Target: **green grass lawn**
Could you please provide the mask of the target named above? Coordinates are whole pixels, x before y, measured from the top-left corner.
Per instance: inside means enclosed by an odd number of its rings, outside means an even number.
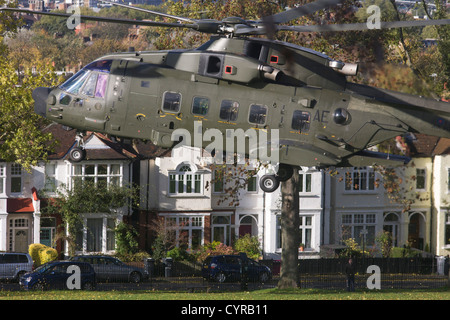
[[[204,293],[206,292],[194,293],[158,291],[142,291],[138,290],[128,291],[51,291],[38,292],[34,291],[29,292],[19,291],[0,291],[0,300],[190,300],[194,301],[199,300],[272,300],[276,301],[281,300],[450,300],[450,288],[441,288],[439,289],[396,290],[392,289],[374,291],[370,290],[357,291],[349,293],[343,290],[299,289],[280,290],[278,289],[269,289],[247,292]]]

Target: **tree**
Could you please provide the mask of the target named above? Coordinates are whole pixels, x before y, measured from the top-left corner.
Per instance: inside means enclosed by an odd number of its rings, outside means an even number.
[[[288,180],[281,183],[282,204],[281,217],[282,246],[281,261],[282,261],[281,268],[280,279],[278,286],[280,289],[297,287],[299,282],[298,271],[298,250],[300,243],[299,229],[300,225],[299,206],[299,191],[298,187],[299,183],[299,178],[298,167],[294,168],[292,177]]]
[[[47,133],[43,133],[42,129],[49,123],[46,120],[35,113],[33,109],[34,103],[32,96],[32,92],[35,88],[43,86],[47,87],[54,86],[57,78],[50,67],[47,65],[37,62],[35,71],[29,68],[18,73],[12,61],[8,61],[4,56],[0,56],[0,142],[0,158],[8,162],[13,162],[21,164],[25,169],[29,170],[33,166],[37,165],[38,161],[46,160],[48,155],[52,150],[55,145],[52,135]]]
[[[21,164],[26,170],[30,170],[31,166],[36,165],[38,161],[47,159],[47,155],[54,147],[54,142],[51,134],[44,134],[41,129],[49,123],[33,112],[34,102],[32,98],[32,92],[36,87],[45,86],[54,86],[58,80],[51,67],[47,64],[37,59],[27,67],[19,70],[12,60],[8,55],[9,51],[3,40],[4,34],[14,35],[21,22],[14,18],[11,13],[0,12],[0,136],[0,159],[9,162],[15,162]],[[5,1],[0,0],[0,6],[5,5]],[[29,56],[27,61],[33,61]]]
[[[123,207],[131,205],[133,201],[137,199],[137,195],[136,188],[131,186],[118,186],[114,184],[106,185],[102,183],[97,183],[90,181],[81,181],[75,180],[71,186],[64,185],[57,190],[57,196],[53,198],[48,199],[48,205],[40,210],[45,214],[60,214],[65,230],[59,236],[68,242],[68,251],[70,256],[75,255],[76,245],[76,236],[83,226],[82,214],[89,213],[104,213],[109,214],[113,217],[117,216],[118,210]]]

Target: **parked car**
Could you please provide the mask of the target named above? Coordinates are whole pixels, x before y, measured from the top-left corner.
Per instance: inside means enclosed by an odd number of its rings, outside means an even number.
[[[69,279],[74,273],[71,269],[67,270],[71,266],[78,266],[80,271],[80,289],[89,290],[95,289],[96,285],[96,276],[93,267],[89,264],[84,262],[70,261],[51,261],[37,268],[32,272],[24,274],[20,279],[20,285],[23,289],[28,290],[64,289],[73,289],[73,283],[71,279]],[[68,280],[69,280],[70,285],[68,285]]]
[[[13,279],[19,281],[21,275],[26,273],[32,271],[33,265],[33,261],[31,257],[28,253],[13,253],[7,252],[9,253],[0,253],[0,279],[9,279],[7,280]]]
[[[247,277],[249,281],[260,282],[265,283],[273,277],[270,268],[244,256],[236,255],[220,255],[216,256],[211,256],[206,258],[202,266],[202,277],[209,280],[214,280],[222,283],[226,281],[240,281],[243,267],[247,266]]]
[[[95,271],[99,282],[129,282],[138,283],[142,281],[148,277],[148,274],[145,269],[128,265],[116,258],[108,256],[96,255],[81,255],[70,258],[73,261],[81,261],[86,262],[92,265]]]

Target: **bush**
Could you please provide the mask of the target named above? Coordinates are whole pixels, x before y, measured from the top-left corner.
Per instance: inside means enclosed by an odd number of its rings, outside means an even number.
[[[143,251],[139,251],[141,252],[133,253],[116,253],[114,256],[123,262],[142,262],[145,258],[149,258],[150,256],[147,252]]]
[[[170,257],[171,258],[175,261],[192,260],[192,256],[185,250],[178,247],[175,247],[167,252],[166,257]]]
[[[115,229],[116,245],[116,251],[119,255],[136,254],[138,251],[138,232],[130,225],[123,222],[120,222]]]
[[[228,246],[220,242],[216,241],[214,241],[214,242],[206,244],[200,249],[197,251],[195,255],[197,259],[197,261],[204,261],[208,256],[213,255],[229,255],[236,254],[236,251],[230,246]]]
[[[29,253],[34,263],[34,266],[37,267],[46,263],[52,261],[56,259],[58,254],[56,250],[50,247],[46,246],[42,244],[31,244],[29,247]]]
[[[242,237],[241,237],[235,241],[234,248],[237,251],[246,253],[247,257],[252,258],[250,259],[258,260],[261,256],[261,248],[260,243],[257,236],[250,236],[250,234],[246,234]]]

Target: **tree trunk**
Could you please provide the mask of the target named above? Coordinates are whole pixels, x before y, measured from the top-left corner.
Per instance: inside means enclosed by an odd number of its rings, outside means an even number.
[[[278,283],[278,288],[282,289],[287,288],[295,288],[299,286],[298,267],[298,250],[300,242],[299,233],[300,220],[299,211],[299,189],[298,191],[299,180],[298,167],[294,167],[294,173],[290,179],[281,183],[282,204],[281,219],[282,244],[280,281]]]

